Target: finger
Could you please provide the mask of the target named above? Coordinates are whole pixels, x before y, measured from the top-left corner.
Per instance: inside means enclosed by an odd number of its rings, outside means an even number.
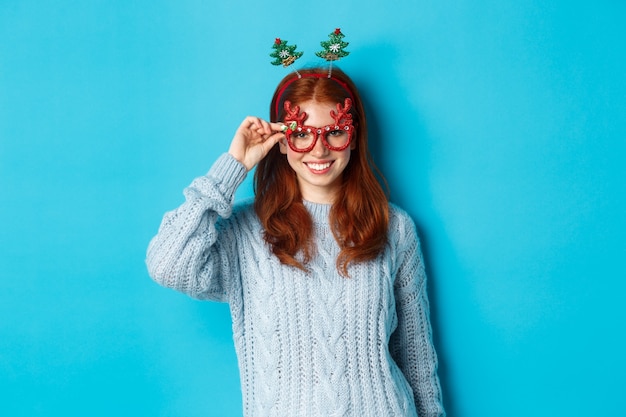
[[[242,122],[242,127],[247,128],[253,130],[257,130],[262,127],[262,122],[260,118],[255,116],[249,116],[245,118],[243,124]]]
[[[253,124],[254,129],[258,132],[260,132],[264,131],[263,120],[262,120],[259,118],[255,118]]]
[[[273,132],[283,132],[285,129],[285,124],[281,122],[278,122],[274,123],[270,123],[270,126]]]
[[[286,137],[285,136],[283,133],[275,133],[269,137],[268,138],[265,142],[264,144],[267,144],[270,148],[272,147],[282,139]]]
[[[267,122],[262,119],[258,117],[255,117],[251,116],[246,119],[248,122],[248,128],[258,133],[263,133],[267,130],[266,129]]]
[[[244,127],[248,128],[252,126],[256,123],[256,121],[258,118],[254,116],[248,116],[246,117],[245,117],[241,124],[242,127]]]
[[[263,135],[269,135],[273,133],[272,131],[272,127],[270,123],[263,119],[259,119],[259,121],[262,127],[262,131]]]

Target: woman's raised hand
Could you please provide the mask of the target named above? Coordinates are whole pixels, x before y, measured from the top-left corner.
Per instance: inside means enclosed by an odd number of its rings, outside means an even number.
[[[230,145],[229,153],[239,161],[250,171],[259,161],[265,157],[270,150],[285,135],[282,131],[283,125],[279,123],[271,123],[257,117],[247,116],[243,121],[237,130]]]

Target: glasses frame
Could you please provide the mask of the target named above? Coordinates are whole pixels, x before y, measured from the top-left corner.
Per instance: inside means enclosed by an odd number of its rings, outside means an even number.
[[[352,125],[352,120],[349,120],[345,123],[327,125],[323,127],[318,127],[303,125],[305,126],[297,126],[294,130],[288,129],[285,133],[289,147],[295,152],[302,153],[310,152],[315,146],[321,135],[323,145],[328,149],[332,151],[343,151],[351,144],[354,129]],[[302,149],[296,147],[292,140],[292,135],[300,133],[301,132],[312,133],[315,137],[312,143],[307,147]],[[338,130],[344,131],[348,136],[347,142],[343,145],[336,147],[331,145],[326,138],[327,135],[333,131],[337,131]]]
[[[287,116],[285,119],[286,125],[285,135],[287,140],[288,145],[294,152],[301,153],[306,153],[311,151],[315,146],[321,134],[323,145],[328,149],[332,151],[341,151],[346,149],[351,144],[354,128],[352,121],[352,116],[349,112],[352,106],[352,100],[346,97],[343,104],[339,103],[336,104],[336,110],[331,110],[330,115],[335,121],[335,123],[321,127],[302,125],[308,116],[305,112],[301,112],[299,106],[291,107],[291,102],[287,100],[283,103]],[[311,145],[304,149],[300,149],[295,146],[292,140],[292,134],[302,132],[312,133],[316,136]],[[337,147],[330,145],[326,139],[326,134],[335,130],[342,130],[348,133],[348,139],[345,145]]]

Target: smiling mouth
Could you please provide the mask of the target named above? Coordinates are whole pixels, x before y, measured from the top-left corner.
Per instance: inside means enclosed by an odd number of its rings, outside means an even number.
[[[306,163],[307,166],[311,169],[315,171],[322,171],[328,169],[332,164],[332,162],[327,162],[325,163]]]

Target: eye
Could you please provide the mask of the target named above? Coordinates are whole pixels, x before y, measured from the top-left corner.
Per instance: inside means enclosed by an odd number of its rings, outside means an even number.
[[[295,138],[298,139],[304,139],[308,137],[309,133],[305,132],[295,132],[291,135]]]
[[[342,130],[330,130],[332,131],[328,132],[328,136],[340,136],[344,134],[345,132]]]

